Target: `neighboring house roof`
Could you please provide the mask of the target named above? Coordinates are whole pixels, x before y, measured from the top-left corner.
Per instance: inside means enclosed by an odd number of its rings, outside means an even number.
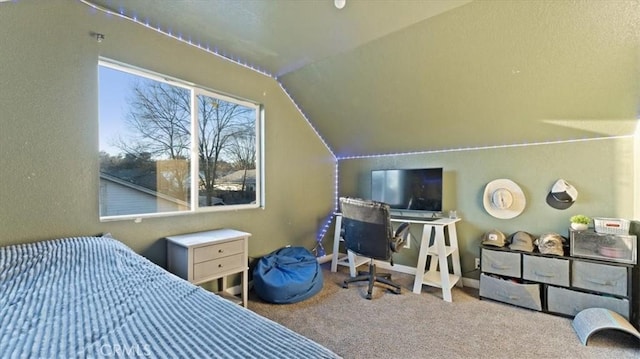
[[[224,183],[242,183],[245,175],[245,170],[239,170],[226,175],[226,176],[220,177],[216,182],[221,184]],[[256,184],[256,169],[246,170],[246,175],[245,184]]]
[[[101,172],[100,175],[100,179],[112,182],[129,188],[138,191],[145,193],[164,200],[170,201],[182,206],[189,206],[189,203],[185,201],[167,195],[136,184],[127,181],[105,173]]]

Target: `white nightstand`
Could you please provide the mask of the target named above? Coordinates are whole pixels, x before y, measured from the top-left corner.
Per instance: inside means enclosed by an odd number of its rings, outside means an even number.
[[[221,279],[219,295],[238,303],[247,306],[248,281],[248,239],[252,234],[231,229],[220,229],[209,231],[192,233],[167,237],[167,265],[169,271],[194,284],[200,284],[214,280]],[[240,299],[227,291],[227,276],[242,272],[242,290]]]

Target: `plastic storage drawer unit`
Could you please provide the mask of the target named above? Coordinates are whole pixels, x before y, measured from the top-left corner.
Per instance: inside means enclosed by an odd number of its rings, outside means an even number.
[[[636,264],[637,260],[637,239],[635,235],[626,235],[616,234],[598,233],[592,230],[580,231],[570,230],[570,253],[572,257],[578,257],[630,264]]]

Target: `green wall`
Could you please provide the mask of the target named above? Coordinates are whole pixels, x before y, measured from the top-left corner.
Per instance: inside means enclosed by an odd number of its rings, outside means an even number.
[[[519,230],[527,231],[537,236],[547,232],[554,232],[567,236],[570,217],[575,214],[584,214],[594,217],[615,217],[633,219],[634,215],[634,181],[634,169],[637,161],[634,157],[634,137],[627,137],[564,143],[528,145],[509,147],[451,151],[439,153],[403,155],[358,159],[339,160],[339,192],[341,196],[370,197],[370,170],[375,169],[435,167],[444,167],[443,202],[444,213],[454,208],[462,221],[457,224],[462,270],[465,277],[477,278],[478,274],[473,271],[474,258],[479,256],[480,239],[483,233],[494,228],[502,231],[507,235]],[[496,219],[484,210],[482,199],[486,184],[497,178],[508,178],[517,183],[526,195],[526,207],[522,214],[512,219]],[[557,210],[547,205],[545,199],[550,187],[561,177],[576,187],[579,193],[578,200],[568,210]],[[401,251],[393,258],[396,263],[414,267],[417,261],[421,226],[413,224],[411,231],[414,241],[410,249]]]
[[[318,231],[333,208],[335,159],[275,80],[132,22],[98,12],[77,1],[54,0],[10,2],[0,5],[0,148],[0,246],[69,236],[90,235],[108,232],[157,263],[165,264],[164,235],[227,227],[251,232],[249,256],[257,257],[288,244],[313,248]],[[133,221],[99,222],[97,63],[100,55],[198,84],[203,86],[263,104],[265,109],[266,204],[264,209],[195,214]],[[92,32],[104,33],[106,39],[99,43],[91,36]]]

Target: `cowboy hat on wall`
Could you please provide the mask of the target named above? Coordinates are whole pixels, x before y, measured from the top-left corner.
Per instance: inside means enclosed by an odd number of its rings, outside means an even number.
[[[483,196],[483,204],[486,211],[495,218],[506,219],[514,218],[522,213],[526,204],[526,198],[521,188],[514,182],[508,179],[497,179],[488,183],[485,188]]]

